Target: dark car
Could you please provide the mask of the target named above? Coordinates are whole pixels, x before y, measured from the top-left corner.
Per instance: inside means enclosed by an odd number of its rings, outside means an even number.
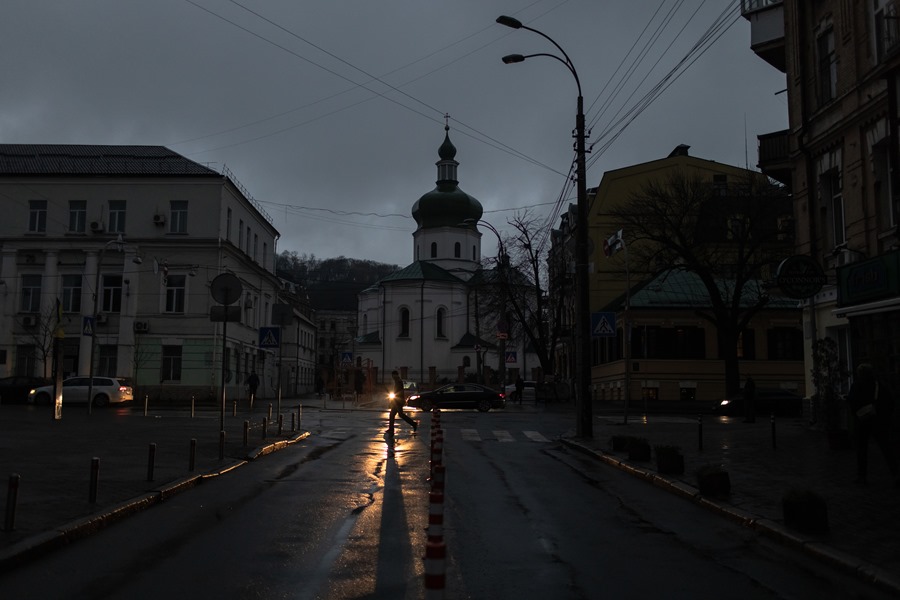
[[[52,383],[50,379],[42,377],[22,376],[9,376],[11,377],[0,378],[0,404],[27,403],[30,390],[35,388],[48,385]]]
[[[788,417],[801,417],[803,410],[803,397],[789,390],[779,389],[757,389],[755,393],[754,414],[764,416],[774,415]],[[713,413],[731,416],[744,416],[744,397],[742,392],[732,397],[717,401],[713,407]]]
[[[417,408],[427,412],[435,408],[462,408],[475,409],[484,412],[494,409],[504,408],[506,403],[505,394],[482,385],[469,383],[446,385],[431,391],[411,395],[407,400],[406,405]]]

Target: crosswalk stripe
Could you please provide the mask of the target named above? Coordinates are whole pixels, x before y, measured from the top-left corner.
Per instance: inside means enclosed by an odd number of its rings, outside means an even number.
[[[463,440],[472,441],[480,441],[480,435],[477,429],[460,429]]]
[[[499,442],[513,442],[515,441],[511,433],[505,430],[496,430],[492,432]]]
[[[536,431],[523,431],[523,434],[531,440],[535,442],[550,442],[547,438],[540,433]]]

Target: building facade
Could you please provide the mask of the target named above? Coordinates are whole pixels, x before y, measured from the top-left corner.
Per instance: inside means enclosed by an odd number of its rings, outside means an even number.
[[[832,339],[836,344],[843,372],[843,391],[847,390],[853,368],[861,362],[870,362],[897,386],[900,380],[900,206],[897,195],[900,190],[900,103],[900,7],[895,0],[846,1],[743,0],[742,12],[751,25],[751,48],[760,57],[785,74],[789,129],[759,136],[759,167],[792,187],[795,203],[796,254],[810,258],[824,275],[824,284],[818,292],[802,300],[806,371],[810,374],[815,366],[812,349],[817,340]]]
[[[273,274],[278,233],[269,217],[230,172],[219,173],[158,146],[0,145],[0,198],[7,215],[0,226],[0,374],[50,375],[54,366],[54,344],[61,346],[58,363],[64,376],[95,374],[126,376],[133,380],[136,393],[158,401],[182,401],[193,396],[199,401],[219,398],[223,373],[228,398],[244,398],[244,380],[253,368],[261,375],[260,395],[273,395],[278,383],[277,348],[259,346],[259,327],[272,326],[273,307],[283,302],[283,283]],[[242,286],[227,323],[211,321],[211,309],[218,304],[211,294],[212,281],[223,272],[235,275]],[[283,381],[293,373],[293,392],[313,385],[313,353],[291,352],[293,366],[282,371]],[[286,327],[295,344],[314,345],[315,329],[310,319],[295,319],[300,327]]]

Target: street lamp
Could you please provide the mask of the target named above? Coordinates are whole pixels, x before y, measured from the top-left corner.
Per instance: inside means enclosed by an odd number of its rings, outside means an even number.
[[[500,16],[495,21],[500,24],[515,29],[523,29],[536,33],[551,42],[562,54],[564,59],[552,54],[543,53],[526,55],[514,54],[504,56],[502,60],[506,65],[521,62],[528,58],[542,56],[550,57],[562,63],[574,77],[578,91],[575,137],[576,143],[577,215],[575,248],[576,290],[575,305],[576,387],[576,401],[578,405],[578,414],[576,424],[576,434],[585,437],[593,437],[592,407],[590,394],[591,368],[589,337],[590,321],[588,259],[588,213],[586,185],[585,146],[585,122],[583,108],[583,97],[579,78],[572,62],[564,50],[551,38],[542,32],[524,25],[514,17]]]
[[[98,298],[103,259],[106,251],[111,245],[115,244],[118,252],[123,252],[125,245],[121,232],[115,239],[107,241],[99,251],[94,284],[93,293],[92,326],[89,365],[88,375],[89,379],[88,392],[88,413],[92,415],[93,393],[94,359],[96,340],[96,329],[98,314]],[[135,261],[141,260],[136,256]]]
[[[499,363],[498,367],[500,383],[504,386],[506,385],[506,340],[508,336],[508,324],[506,316],[507,292],[508,280],[503,289],[503,295],[500,319],[498,322],[497,333],[499,342],[498,347]],[[499,255],[498,268],[505,270],[508,266],[508,256],[506,252],[502,238],[498,230],[490,223],[481,219],[470,219],[465,219],[464,224],[469,225],[473,224],[477,225],[480,224],[485,226],[492,231],[497,238]]]

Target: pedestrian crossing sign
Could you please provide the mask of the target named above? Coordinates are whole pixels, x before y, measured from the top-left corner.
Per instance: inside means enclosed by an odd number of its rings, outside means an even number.
[[[94,328],[94,318],[91,316],[84,316],[83,319],[82,335],[92,337]]]
[[[278,348],[280,345],[280,331],[278,327],[261,327],[259,330],[259,348]]]
[[[596,312],[591,314],[591,333],[592,337],[615,337],[616,333],[615,312]]]

